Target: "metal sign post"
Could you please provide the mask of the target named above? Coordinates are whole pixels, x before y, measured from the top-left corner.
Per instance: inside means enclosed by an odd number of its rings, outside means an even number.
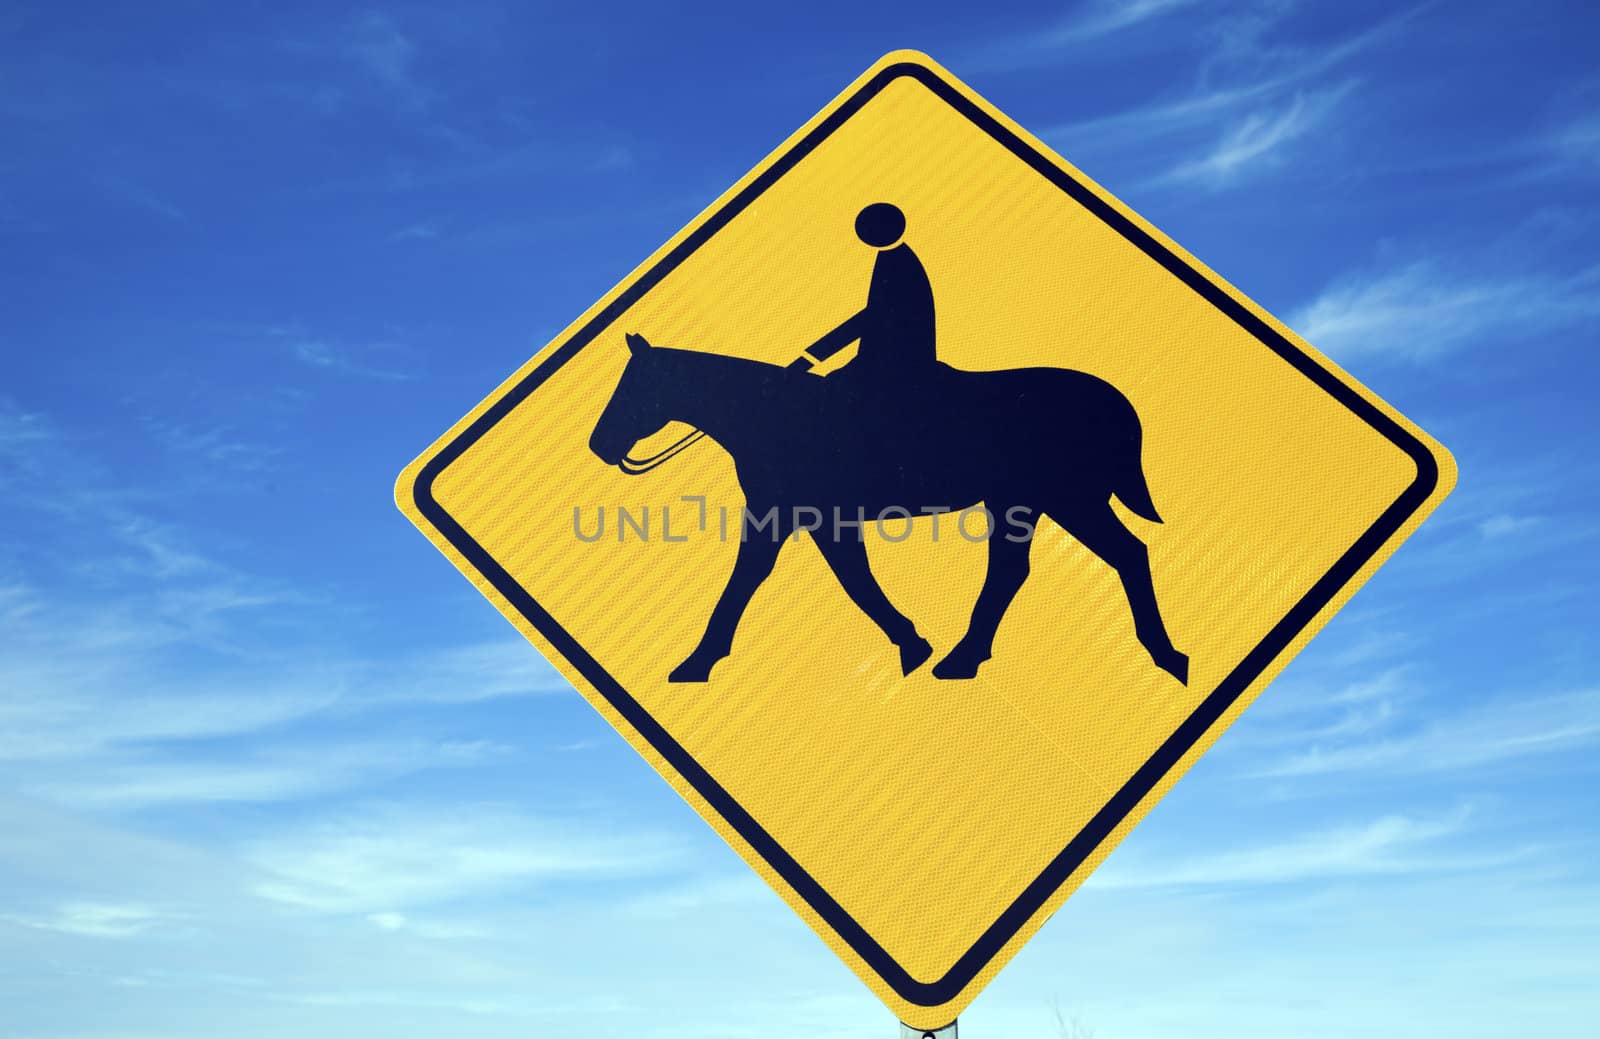
[[[923,1030],[917,1029],[903,1023],[901,1024],[900,1039],[958,1039],[957,1022],[953,1022],[948,1025],[938,1029],[930,1030]]]

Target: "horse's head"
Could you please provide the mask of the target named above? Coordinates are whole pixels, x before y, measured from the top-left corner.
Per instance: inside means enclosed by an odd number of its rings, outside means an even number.
[[[665,413],[665,406],[659,395],[652,347],[642,335],[626,333],[630,357],[616,388],[601,414],[591,434],[589,445],[592,452],[608,465],[619,464],[635,443],[659,431],[669,420]]]

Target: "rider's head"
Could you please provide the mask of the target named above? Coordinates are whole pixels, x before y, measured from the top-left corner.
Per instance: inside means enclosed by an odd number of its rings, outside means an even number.
[[[906,218],[898,207],[884,201],[868,205],[860,211],[855,222],[855,231],[863,243],[878,249],[885,249],[896,245],[904,234],[906,227]]]

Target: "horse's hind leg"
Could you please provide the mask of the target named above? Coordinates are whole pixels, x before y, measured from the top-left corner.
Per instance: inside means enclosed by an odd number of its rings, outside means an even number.
[[[954,648],[933,668],[933,674],[940,679],[969,679],[975,677],[981,664],[992,656],[992,644],[999,624],[1010,604],[1030,573],[1031,534],[1026,540],[1012,541],[992,524],[988,540],[988,566],[984,584],[975,603],[967,632]]]
[[[1144,543],[1126,528],[1110,507],[1109,502],[1068,510],[1047,510],[1048,514],[1092,552],[1116,570],[1122,582],[1133,616],[1137,636],[1156,664],[1187,685],[1189,661],[1187,656],[1175,649],[1160,615],[1149,568],[1148,551]]]
[[[725,588],[709,619],[706,630],[694,651],[668,675],[670,682],[706,682],[714,665],[729,654],[737,626],[753,594],[771,572],[790,530],[778,521],[770,532],[743,528],[736,563]]]
[[[841,534],[838,539],[830,538],[824,530],[812,531],[812,537],[844,590],[861,610],[872,620],[899,649],[903,675],[908,675],[923,663],[932,653],[932,645],[919,635],[913,623],[896,609],[882,590],[871,571],[867,552],[857,530],[855,534]]]

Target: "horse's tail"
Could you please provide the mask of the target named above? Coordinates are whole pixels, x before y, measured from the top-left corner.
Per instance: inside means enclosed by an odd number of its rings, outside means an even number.
[[[1158,523],[1163,522],[1152,500],[1142,468],[1142,437],[1136,427],[1136,434],[1132,442],[1132,451],[1125,455],[1114,475],[1113,493],[1131,511],[1142,518]]]

